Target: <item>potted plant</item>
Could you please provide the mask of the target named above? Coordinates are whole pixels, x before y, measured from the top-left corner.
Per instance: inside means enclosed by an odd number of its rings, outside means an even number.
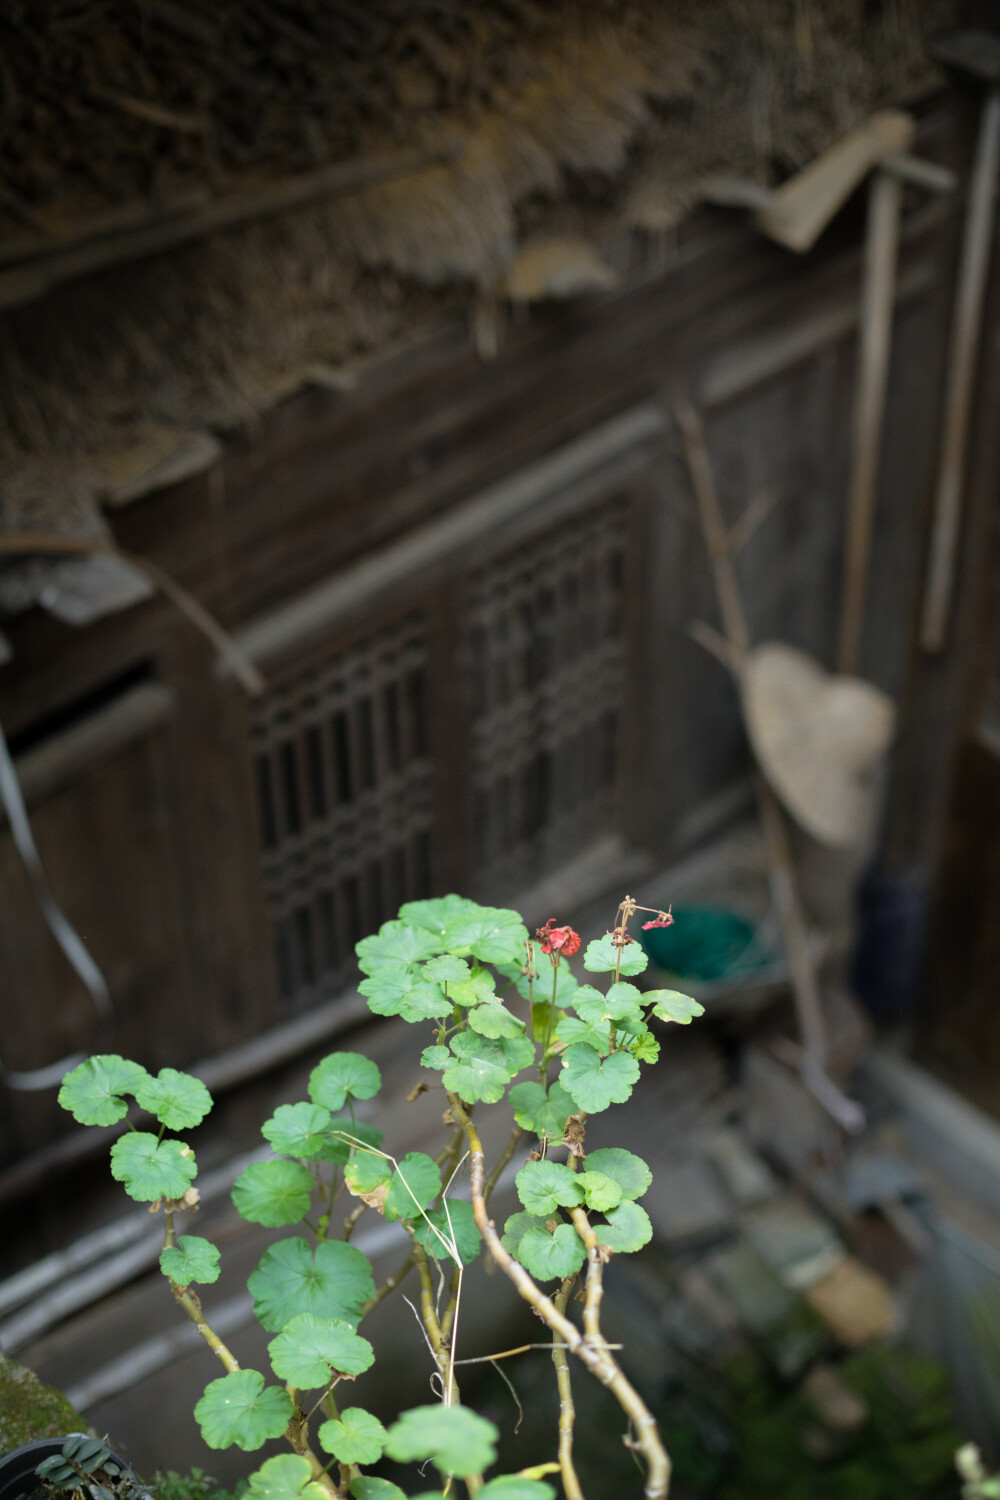
[[[56,1500],[66,1496],[70,1500],[153,1500],[152,1491],[138,1480],[128,1463],[111,1449],[106,1441],[86,1433],[72,1433],[61,1437],[40,1438],[23,1445],[0,1458],[0,1500]]]
[[[449,896],[410,903],[357,947],[363,992],[374,1015],[399,1017],[415,1029],[420,1065],[444,1090],[446,1137],[436,1158],[419,1151],[395,1157],[379,1130],[355,1118],[354,1101],[374,1099],[382,1084],[377,1064],[355,1051],[333,1052],[311,1071],[307,1098],[281,1105],[261,1129],[274,1157],[248,1166],[233,1186],[234,1205],[249,1223],[293,1230],[268,1248],[247,1282],[258,1320],[269,1333],[270,1372],[243,1368],[204,1315],[198,1288],[219,1278],[219,1250],[203,1237],[176,1233],[175,1215],[197,1201],[195,1154],[180,1134],[200,1123],[213,1102],[200,1080],[171,1068],[153,1074],[117,1054],[92,1057],[67,1074],[58,1099],[82,1125],[128,1125],[111,1149],[111,1170],[130,1196],[163,1213],[164,1245],[160,1263],[173,1295],[224,1367],[194,1408],[207,1445],[255,1451],[270,1439],[285,1437],[292,1451],[266,1461],[249,1479],[250,1500],[406,1500],[400,1488],[366,1471],[382,1457],[434,1464],[442,1479],[435,1496],[455,1496],[457,1479],[479,1500],[553,1500],[548,1476],[559,1474],[567,1500],[582,1497],[574,1466],[571,1362],[581,1363],[617,1399],[631,1445],[644,1465],[648,1500],[667,1494],[670,1466],[652,1416],[601,1331],[602,1276],[610,1256],[639,1250],[652,1233],[640,1201],[652,1178],[645,1161],[623,1147],[587,1150],[587,1117],[624,1101],[660,1049],[648,1019],[688,1023],[703,1007],[673,990],[642,991],[634,984],[648,960],[628,929],[640,908],[626,896],[609,931],[589,943],[581,959],[588,983],[571,970],[581,937],[552,919],[531,938],[517,913]],[[495,1459],[496,1426],[463,1404],[454,1360],[464,1271],[483,1247],[548,1328],[560,1404],[553,1456],[515,1475],[483,1477]],[[372,1366],[376,1351],[359,1330],[365,1317],[412,1272],[420,1282],[423,1325],[439,1379],[440,1401],[402,1412],[388,1427],[360,1406],[342,1404],[342,1385]],[[350,1236],[366,1212],[400,1222],[410,1241],[407,1257],[381,1287]],[[488,1209],[500,1172],[521,1151],[526,1158],[515,1177],[521,1208],[499,1228]],[[504,1151],[488,1161],[478,1126],[485,1109],[512,1109],[514,1122]],[[151,1127],[137,1129],[127,1118],[130,1097],[154,1118]],[[446,1298],[435,1300],[435,1265],[447,1282]],[[570,1299],[580,1284],[581,1324],[570,1315]],[[649,927],[670,924],[670,912],[650,912]],[[467,1172],[468,1201],[455,1194]]]

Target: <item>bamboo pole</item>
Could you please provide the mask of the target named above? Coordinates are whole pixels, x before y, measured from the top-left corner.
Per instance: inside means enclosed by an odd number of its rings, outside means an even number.
[[[826,1055],[825,1032],[816,977],[783,815],[772,789],[758,769],[754,779],[775,902],[782,925],[800,1033],[809,1067],[822,1070]],[[731,538],[725,525],[714,481],[700,417],[690,402],[680,402],[674,410],[712,568],[724,632],[738,683],[750,648],[750,635],[733,565]]]

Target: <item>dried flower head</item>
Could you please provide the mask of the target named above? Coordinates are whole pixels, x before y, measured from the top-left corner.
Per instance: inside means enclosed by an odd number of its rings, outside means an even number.
[[[580,935],[569,926],[555,927],[555,918],[550,918],[544,926],[538,929],[536,935],[543,953],[550,955],[554,953],[572,957],[579,949],[581,944]]]

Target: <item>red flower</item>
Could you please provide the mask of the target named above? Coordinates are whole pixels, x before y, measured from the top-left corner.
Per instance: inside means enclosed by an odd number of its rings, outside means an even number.
[[[555,918],[550,918],[544,926],[538,929],[536,934],[543,953],[551,955],[553,952],[570,957],[579,950],[581,943],[580,935],[568,926],[555,927]]]
[[[675,922],[670,910],[665,912],[661,911],[655,918],[642,924],[643,930],[668,927]]]

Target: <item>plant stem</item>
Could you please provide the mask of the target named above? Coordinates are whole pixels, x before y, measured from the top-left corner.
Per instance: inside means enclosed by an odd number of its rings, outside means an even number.
[[[397,1269],[375,1292],[363,1305],[361,1311],[362,1318],[379,1305],[382,1300],[399,1286],[412,1268],[414,1263],[414,1253],[412,1249],[406,1258]]]
[[[558,957],[553,966],[553,987],[547,1024],[545,1042],[543,1049],[543,1065],[547,1066],[545,1061],[547,1057],[554,1027],[554,1021],[556,1006],[556,998],[558,986]],[[543,1077],[542,1082],[546,1081]]]
[[[433,1279],[427,1254],[423,1245],[414,1244],[414,1256],[421,1284],[421,1315],[443,1384],[444,1392],[444,1404],[448,1406],[460,1404],[460,1394],[455,1376],[447,1334],[443,1330],[435,1309]],[[449,1329],[454,1318],[458,1295],[452,1295],[445,1316]]]
[[[176,1300],[194,1325],[198,1332],[222,1363],[227,1372],[232,1373],[240,1369],[238,1362],[210,1325],[204,1315],[198,1296],[187,1287],[183,1287],[168,1277],[171,1290]],[[173,1212],[165,1211],[164,1236],[165,1249],[176,1245],[176,1232]]]
[[[457,1312],[460,1274],[458,1267],[454,1267],[449,1284],[449,1300],[440,1322],[442,1338],[445,1343],[449,1341],[455,1316]]]
[[[600,1306],[603,1296],[603,1263],[596,1235],[584,1210],[578,1206],[571,1209],[572,1222],[586,1245],[588,1264],[584,1310],[584,1325],[587,1338],[596,1347],[607,1347],[599,1323]]]
[[[514,1284],[521,1296],[533,1306],[548,1326],[559,1335],[567,1347],[614,1395],[635,1426],[638,1445],[647,1461],[646,1500],[663,1500],[669,1486],[670,1462],[660,1439],[653,1416],[601,1340],[596,1343],[585,1337],[539,1288],[524,1268],[506,1251],[488,1214],[484,1195],[485,1159],[479,1134],[457,1094],[448,1095],[453,1116],[463,1124],[470,1149],[472,1205],[476,1222],[495,1261]],[[599,1256],[596,1238],[588,1225],[595,1252]]]
[[[523,1129],[516,1124],[503,1152],[486,1180],[484,1187],[484,1198],[488,1201],[492,1194],[503,1170],[512,1158],[524,1133]]]
[[[584,1500],[583,1494],[572,1457],[575,1410],[572,1393],[570,1371],[565,1348],[559,1340],[559,1335],[554,1332],[552,1358],[555,1367],[559,1400],[559,1440],[558,1455],[565,1500]],[[565,1315],[569,1297],[576,1279],[575,1275],[564,1279],[556,1296],[553,1305],[560,1314]]]
[[[368,1205],[362,1202],[355,1207],[347,1217],[344,1222],[343,1231],[343,1239],[348,1242],[355,1226],[365,1211]]]
[[[296,1406],[295,1414],[284,1434],[296,1454],[307,1459],[310,1466],[312,1481],[317,1483],[332,1496],[339,1496],[341,1492],[311,1447],[309,1441],[308,1416]]]

